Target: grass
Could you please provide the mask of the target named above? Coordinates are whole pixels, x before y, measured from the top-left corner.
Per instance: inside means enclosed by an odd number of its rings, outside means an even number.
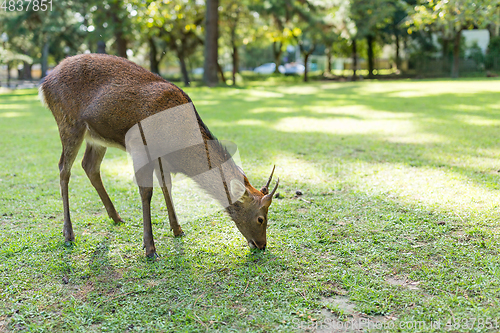
[[[399,331],[441,331],[445,324],[453,332],[491,331],[500,315],[500,258],[499,254],[500,160],[500,80],[486,79],[341,83],[317,82],[306,84],[277,82],[273,78],[241,88],[186,88],[206,124],[219,138],[237,142],[244,169],[253,185],[260,188],[275,163],[280,181],[280,199],[275,199],[269,212],[268,247],[265,253],[251,253],[232,221],[219,210],[206,215],[184,182],[174,183],[174,199],[186,237],[175,239],[169,230],[166,208],[158,189],[153,198],[153,227],[160,260],[148,261],[142,249],[142,216],[138,191],[131,180],[131,168],[124,152],[110,148],[103,164],[103,180],[125,224],[116,227],[107,216],[98,197],[79,165],[82,153],[75,164],[70,185],[70,199],[76,242],[71,248],[64,245],[57,165],[61,150],[56,125],[49,111],[42,108],[33,89],[0,94],[0,331],[154,331],[163,332],[242,331],[255,332],[326,331],[328,323],[347,325],[363,318],[366,330]],[[299,188],[304,193],[299,199],[294,194]]]

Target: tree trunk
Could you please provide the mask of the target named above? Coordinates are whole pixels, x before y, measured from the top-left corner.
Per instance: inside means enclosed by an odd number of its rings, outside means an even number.
[[[179,61],[180,63],[181,71],[183,78],[185,86],[189,88],[190,84],[189,76],[185,61],[184,55],[180,54],[178,54]]]
[[[219,0],[206,0],[206,18],[205,27],[206,31],[205,46],[205,55],[203,81],[209,86],[215,86],[218,82],[217,69],[218,71],[218,12]]]
[[[395,61],[396,65],[396,69],[398,70],[401,70],[401,66],[400,49],[399,34],[397,31],[395,34],[396,58]]]
[[[41,69],[42,73],[42,78],[43,78],[47,75],[48,65],[49,47],[49,43],[50,42],[46,41],[42,49]]]
[[[308,59],[310,54],[308,51],[304,56],[304,68],[305,66],[304,73],[304,82],[308,82]]]
[[[374,77],[373,70],[374,72],[374,63],[373,44],[373,37],[372,35],[368,35],[367,38],[367,42],[368,48],[367,48],[368,68],[368,75],[370,79],[373,79]]]
[[[123,33],[123,29],[124,23],[122,19],[118,15],[119,11],[123,9],[119,8],[121,4],[116,1],[111,1],[111,17],[114,24],[114,29],[115,43],[117,55],[124,58],[128,58],[126,53],[127,49],[127,41]]]
[[[23,68],[22,75],[22,79],[29,80],[33,79],[32,78],[31,72],[32,68],[32,65],[26,62],[23,62]]]
[[[6,63],[7,67],[7,88],[10,88],[11,75],[10,72],[11,69],[10,64],[11,66],[10,62],[8,62]]]
[[[448,68],[449,62],[448,54],[449,44],[449,39],[445,37],[444,33],[443,32],[442,51],[442,71],[446,71],[449,70],[449,66]]]
[[[453,59],[451,77],[454,78],[458,78],[459,76],[459,64],[460,58],[459,60],[460,52],[460,48],[461,30],[459,30],[455,35],[454,39],[453,52]]]
[[[238,50],[237,46],[233,43],[232,62],[232,81],[233,81],[232,85],[235,86],[236,86],[236,75],[238,72]]]
[[[150,52],[149,54],[150,68],[151,72],[156,73],[154,74],[159,74],[159,62],[157,56],[157,49],[153,37],[149,37],[148,41],[149,43]]]
[[[352,81],[356,81],[357,79],[356,71],[357,69],[357,49],[356,40],[354,37],[352,40],[352,64],[353,70]]]
[[[442,48],[442,57],[443,61],[445,61],[447,60],[448,52],[448,48],[449,40],[447,38],[443,37]]]
[[[327,64],[327,71],[330,75],[332,73],[332,69],[331,60],[332,57],[331,48],[327,48],[326,50]]]
[[[303,52],[304,56],[304,63],[304,82],[308,82],[308,60],[310,55],[315,51],[316,46],[314,43],[307,52]],[[303,50],[302,46],[301,45],[300,49]]]
[[[100,40],[97,43],[97,51],[96,53],[102,54],[106,54],[106,45],[104,41]]]
[[[218,62],[217,64],[217,70],[220,76],[223,83],[226,83],[226,81],[222,68]]]
[[[115,31],[115,41],[117,54],[119,57],[128,58],[127,53],[127,40],[124,38],[123,33],[121,30],[117,30],[119,31]]]
[[[275,73],[279,74],[279,69],[282,52],[282,46],[281,42],[273,42],[273,50],[276,67],[275,69]]]

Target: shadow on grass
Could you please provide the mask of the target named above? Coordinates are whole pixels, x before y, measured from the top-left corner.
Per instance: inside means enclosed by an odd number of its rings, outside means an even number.
[[[397,97],[409,91],[402,89],[371,93],[362,90],[366,86],[359,82],[322,89],[320,85],[300,87],[302,91],[293,87],[257,89],[248,89],[244,95],[236,93],[213,96],[204,91],[197,91],[193,98],[195,105],[198,98],[202,102],[198,109],[202,117],[216,135],[220,134],[238,144],[243,158],[254,161],[278,152],[295,155],[302,159],[311,160],[320,155],[334,157],[350,162],[362,161],[370,163],[398,163],[422,167],[447,167],[451,172],[464,175],[480,186],[490,185],[498,177],[492,172],[498,170],[474,165],[471,161],[477,158],[497,159],[500,151],[498,147],[500,118],[500,104],[493,93],[431,93],[423,95]],[[214,104],[202,105],[206,100],[213,100]],[[296,93],[286,93],[287,88]],[[259,150],[252,147],[264,147]]]

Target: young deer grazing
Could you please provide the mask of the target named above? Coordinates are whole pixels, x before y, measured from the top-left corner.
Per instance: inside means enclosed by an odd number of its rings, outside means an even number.
[[[86,148],[82,163],[83,168],[100,197],[110,218],[116,223],[123,222],[110,199],[103,185],[100,174],[100,165],[108,147],[117,147],[130,153],[134,163],[135,175],[142,202],[144,231],[143,239],[147,257],[157,256],[152,232],[150,204],[153,191],[153,173],[155,173],[165,198],[171,228],[175,236],[182,236],[183,232],[178,222],[171,198],[171,173],[182,173],[193,179],[201,187],[221,203],[247,241],[250,248],[266,249],[267,212],[280,180],[270,193],[268,189],[274,170],[265,186],[258,190],[252,186],[243,172],[233,161],[228,151],[211,133],[200,118],[189,97],[181,89],[158,76],[123,58],[100,54],[84,54],[65,59],[47,76],[39,89],[39,95],[43,104],[50,109],[58,125],[62,147],[62,154],[59,162],[61,194],[63,199],[64,217],[63,233],[67,242],[74,242],[74,234],[70,217],[68,190],[71,168],[82,142],[86,139]]]

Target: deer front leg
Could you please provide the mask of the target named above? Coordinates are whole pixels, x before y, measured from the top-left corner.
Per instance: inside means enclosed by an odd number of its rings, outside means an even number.
[[[151,216],[151,200],[153,192],[153,178],[154,166],[151,162],[136,172],[136,178],[140,193],[142,205],[143,213],[143,245],[146,250],[146,257],[153,258],[157,256],[154,241],[152,229]]]
[[[151,215],[151,200],[153,192],[153,187],[139,187],[141,197],[143,213],[143,239],[144,247],[146,250],[146,257],[153,258],[158,256],[155,248],[153,234],[152,230]]]
[[[175,237],[179,237],[184,235],[184,233],[179,225],[172,200],[171,193],[172,185],[171,176],[170,172],[166,168],[167,164],[162,162],[161,158],[158,158],[158,165],[155,170],[158,181],[162,190],[165,201],[166,202],[171,230],[173,231]]]
[[[83,130],[79,128],[74,129],[67,127],[64,125],[59,125],[60,135],[63,148],[59,163],[60,177],[60,186],[63,203],[64,217],[63,235],[64,235],[66,244],[70,244],[75,239],[70,216],[68,183],[69,184],[71,169],[83,140]]]
[[[181,226],[179,225],[177,217],[174,208],[172,200],[170,193],[171,193],[171,183],[170,186],[162,186],[162,191],[166,202],[171,230],[173,231],[175,237],[179,237],[184,236],[184,232],[182,230]]]

